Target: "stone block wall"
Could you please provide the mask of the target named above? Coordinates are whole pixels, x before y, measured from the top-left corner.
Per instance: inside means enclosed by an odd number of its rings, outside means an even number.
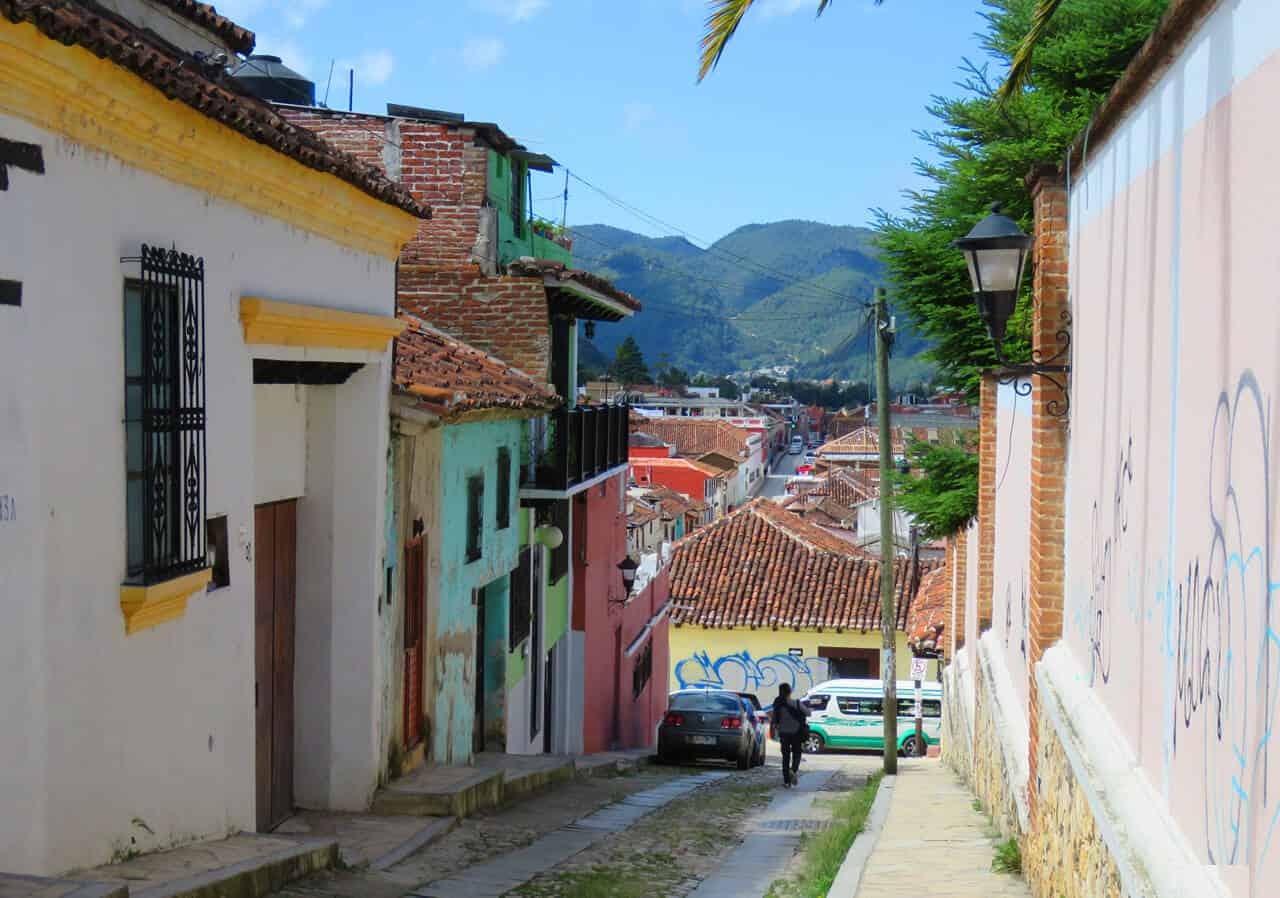
[[[956,772],[970,786],[973,780],[973,745],[972,702],[968,699],[974,693],[968,651],[961,651],[943,673],[942,760]]]

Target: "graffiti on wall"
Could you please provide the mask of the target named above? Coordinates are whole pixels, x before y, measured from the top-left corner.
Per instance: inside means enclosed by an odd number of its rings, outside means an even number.
[[[1206,849],[1210,863],[1239,864],[1265,859],[1280,815],[1280,802],[1274,801],[1277,784],[1270,781],[1268,751],[1280,688],[1280,642],[1273,617],[1272,596],[1280,585],[1272,580],[1272,489],[1270,481],[1270,408],[1253,373],[1246,370],[1232,392],[1221,392],[1212,418],[1206,467],[1208,541],[1200,553],[1188,560],[1164,597],[1164,650],[1171,656],[1173,675],[1169,740],[1171,757],[1192,749],[1200,753],[1203,772]]]
[[[712,659],[707,651],[698,651],[676,662],[673,673],[679,687],[706,686],[744,692],[758,692],[777,688],[783,682],[789,683],[795,691],[802,693],[828,678],[828,662],[825,658],[795,656],[788,654],[773,654],[756,659],[749,651],[744,650]]]
[[[1130,434],[1116,464],[1113,486],[1105,510],[1100,500],[1093,503],[1091,515],[1090,589],[1086,617],[1090,662],[1090,683],[1110,681],[1112,661],[1111,618],[1114,589],[1123,588],[1116,580],[1116,562],[1123,556],[1123,549],[1129,529],[1129,500],[1134,476],[1132,460],[1134,440]]]
[[[1006,651],[1010,650],[1016,628],[1018,632],[1019,650],[1025,664],[1028,657],[1028,632],[1029,628],[1027,583],[1025,572],[1023,572],[1019,589],[1019,599],[1015,602],[1013,581],[1006,582],[1005,597],[1005,625],[1004,642]],[[1020,608],[1020,616],[1015,614],[1015,607]],[[1019,626],[1014,625],[1020,622]]]

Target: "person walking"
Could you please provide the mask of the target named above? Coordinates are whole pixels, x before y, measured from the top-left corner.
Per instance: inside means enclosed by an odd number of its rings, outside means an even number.
[[[803,742],[809,728],[806,719],[810,714],[809,709],[797,700],[791,698],[792,689],[790,683],[782,683],[779,687],[779,693],[773,704],[771,714],[773,727],[781,746],[784,787],[791,787],[797,780]]]

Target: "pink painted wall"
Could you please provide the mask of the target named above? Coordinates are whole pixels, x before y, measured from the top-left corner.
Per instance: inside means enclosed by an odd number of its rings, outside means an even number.
[[[995,534],[993,565],[992,629],[1003,649],[1005,661],[1024,715],[1028,712],[1029,695],[1028,576],[1029,561],[1031,410],[1029,395],[1019,395],[1019,389],[1027,390],[1030,382],[1024,378],[1018,382],[1000,386],[997,392]]]
[[[574,584],[572,627],[583,634],[585,668],[583,731],[585,752],[651,746],[654,738],[654,726],[665,709],[668,656],[666,605],[669,595],[669,575],[664,571],[623,605],[625,592],[617,565],[626,553],[626,521],[622,506],[625,476],[618,476],[587,490],[574,499]],[[633,694],[633,672],[648,642],[652,643],[652,675],[646,688],[637,696]]]
[[[1074,362],[1067,496],[1067,572],[1064,640],[1082,675],[1102,699],[1114,726],[1131,746],[1200,860],[1216,865],[1235,896],[1280,895],[1280,747],[1270,738],[1280,700],[1280,522],[1275,474],[1280,467],[1271,415],[1280,386],[1280,269],[1275,239],[1280,232],[1280,178],[1274,162],[1278,131],[1273,111],[1280,100],[1280,5],[1260,0],[1220,4],[1160,81],[1103,146],[1095,146],[1071,185],[1071,280]]]

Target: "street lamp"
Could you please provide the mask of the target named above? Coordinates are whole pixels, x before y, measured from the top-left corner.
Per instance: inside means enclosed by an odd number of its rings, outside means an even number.
[[[1069,312],[1062,313],[1062,327],[1054,336],[1060,348],[1050,358],[1044,358],[1041,350],[1033,348],[1031,363],[1012,363],[1005,358],[1002,348],[1008,321],[1015,309],[1021,281],[1033,239],[1022,231],[1015,221],[1002,213],[1000,203],[992,203],[990,214],[976,225],[966,236],[952,242],[964,254],[972,284],[977,311],[993,341],[996,357],[1005,368],[1001,383],[1014,383],[1018,396],[1030,394],[1030,383],[1022,384],[1019,379],[1033,375],[1044,377],[1057,387],[1063,398],[1052,398],[1046,405],[1047,414],[1056,417],[1065,417],[1070,407],[1065,382],[1071,366],[1062,362],[1070,351]]]
[[[627,555],[617,566],[621,573],[624,586],[627,595],[629,596],[633,590],[639,565],[630,555]]]

